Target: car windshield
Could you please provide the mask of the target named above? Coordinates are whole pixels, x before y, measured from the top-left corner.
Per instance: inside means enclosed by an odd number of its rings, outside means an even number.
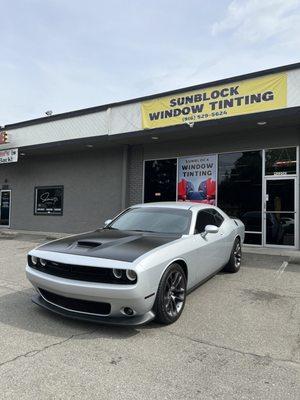
[[[160,233],[173,234],[187,234],[189,230],[192,212],[190,210],[160,207],[143,207],[139,208],[132,208],[126,211],[122,214],[114,221],[105,228],[108,229],[112,229],[136,231]]]

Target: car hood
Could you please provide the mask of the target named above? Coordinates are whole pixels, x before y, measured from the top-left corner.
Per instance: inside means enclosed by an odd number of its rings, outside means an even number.
[[[157,234],[144,232],[126,231],[107,229],[103,229],[93,232],[72,236],[57,240],[46,244],[39,247],[39,250],[56,252],[75,255],[111,259],[121,261],[132,262],[139,257],[153,249],[175,240],[181,237],[181,235]]]

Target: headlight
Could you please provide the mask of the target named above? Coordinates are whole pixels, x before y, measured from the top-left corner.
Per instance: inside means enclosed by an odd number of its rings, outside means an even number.
[[[113,274],[115,278],[120,279],[122,276],[122,269],[113,269]]]
[[[38,263],[38,258],[34,256],[31,256],[31,261],[33,265],[37,265]]]
[[[126,275],[128,279],[128,280],[133,281],[135,281],[137,279],[137,275],[135,271],[133,270],[129,270],[131,269],[127,270],[126,271]]]
[[[44,267],[47,265],[47,261],[43,259],[40,259],[40,264]]]

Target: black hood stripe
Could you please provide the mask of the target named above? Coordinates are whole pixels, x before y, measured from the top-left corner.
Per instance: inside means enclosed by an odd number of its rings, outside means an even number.
[[[151,233],[103,229],[93,232],[69,237],[51,242],[41,246],[39,250],[63,253],[68,254],[92,257],[116,260],[119,261],[132,262],[146,253],[160,246],[178,239],[182,235],[153,234]]]

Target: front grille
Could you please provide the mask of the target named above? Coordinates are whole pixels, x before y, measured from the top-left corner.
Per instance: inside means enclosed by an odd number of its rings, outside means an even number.
[[[65,297],[48,291],[43,289],[39,288],[40,293],[45,300],[55,305],[62,307],[71,311],[75,311],[80,312],[92,314],[102,315],[106,315],[110,314],[111,309],[111,305],[108,303],[90,301],[71,298]]]
[[[36,265],[33,264],[30,256],[28,256],[28,265],[32,268],[45,273],[59,277],[68,279],[84,281],[89,282],[106,283],[121,284],[133,284],[137,282],[132,282],[127,279],[119,279],[115,278],[112,272],[112,268],[93,267],[68,264],[60,263],[48,260],[46,260],[46,266],[41,266],[40,259]]]

